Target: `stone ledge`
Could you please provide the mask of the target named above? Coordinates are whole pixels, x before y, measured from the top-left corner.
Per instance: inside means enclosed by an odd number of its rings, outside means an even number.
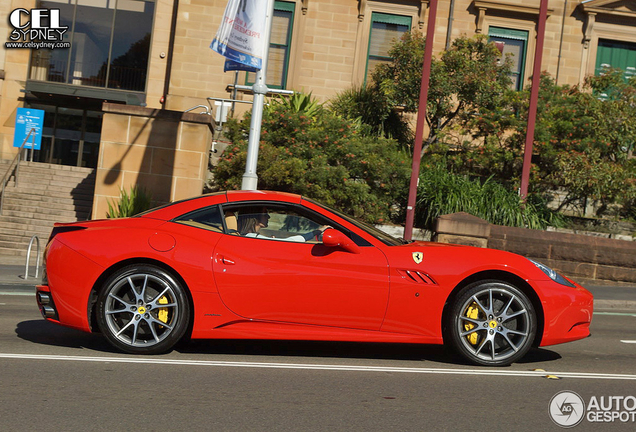
[[[150,108],[139,106],[108,103],[102,103],[102,109],[105,113],[109,113],[136,116],[151,118],[158,118],[166,120],[172,120],[176,122],[180,121],[193,123],[208,124],[213,131],[215,125],[215,121],[211,116],[204,114],[200,114],[189,112],[184,112]]]
[[[439,234],[442,233],[447,234],[460,235],[472,237],[476,237],[486,239],[490,237],[491,229],[491,224],[488,222],[480,218],[464,212],[455,213],[441,216],[436,220],[435,227],[435,232]]]
[[[440,242],[487,247],[511,252],[536,259],[572,278],[576,277],[597,280],[607,280],[631,283],[636,282],[636,242],[596,236],[493,225],[466,213],[455,213],[438,218],[433,239]]]

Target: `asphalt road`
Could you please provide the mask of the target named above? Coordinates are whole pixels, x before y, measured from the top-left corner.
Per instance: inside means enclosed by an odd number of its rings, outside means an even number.
[[[428,431],[446,430],[495,431],[537,431],[562,430],[549,416],[550,401],[561,391],[577,392],[587,406],[597,401],[599,410],[589,409],[574,431],[636,430],[636,396],[636,311],[622,311],[610,305],[596,311],[592,326],[593,336],[584,340],[533,351],[521,362],[506,368],[481,368],[462,363],[436,346],[305,342],[221,341],[194,341],[166,355],[146,357],[124,355],[111,349],[99,335],[90,335],[48,323],[41,318],[33,297],[17,290],[0,296],[0,431],[62,430],[67,431],[108,431],[131,430],[160,431],[194,430],[209,431]],[[568,399],[558,407],[585,409]],[[613,422],[598,422],[606,414]]]

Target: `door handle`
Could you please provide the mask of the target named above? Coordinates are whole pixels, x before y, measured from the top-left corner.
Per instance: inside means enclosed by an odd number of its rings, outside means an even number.
[[[235,261],[232,260],[225,257],[221,257],[221,262],[226,265],[234,265],[236,264]]]

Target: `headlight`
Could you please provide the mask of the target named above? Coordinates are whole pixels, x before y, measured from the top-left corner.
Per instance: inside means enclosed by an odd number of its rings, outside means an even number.
[[[554,270],[547,266],[539,262],[529,259],[530,261],[546,274],[549,278],[558,283],[570,287],[575,288],[575,286],[561,275]]]

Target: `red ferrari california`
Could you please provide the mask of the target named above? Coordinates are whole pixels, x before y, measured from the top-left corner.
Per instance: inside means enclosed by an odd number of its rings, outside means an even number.
[[[594,299],[588,291],[542,264],[511,253],[495,250],[427,242],[406,242],[306,198],[292,194],[257,191],[234,191],[206,195],[166,205],[129,218],[55,224],[45,251],[46,269],[43,283],[37,287],[37,301],[45,319],[87,332],[101,332],[114,347],[133,354],[154,354],[169,351],[182,338],[306,340],[447,344],[472,363],[490,366],[507,365],[522,358],[532,346],[548,346],[588,337]]]

